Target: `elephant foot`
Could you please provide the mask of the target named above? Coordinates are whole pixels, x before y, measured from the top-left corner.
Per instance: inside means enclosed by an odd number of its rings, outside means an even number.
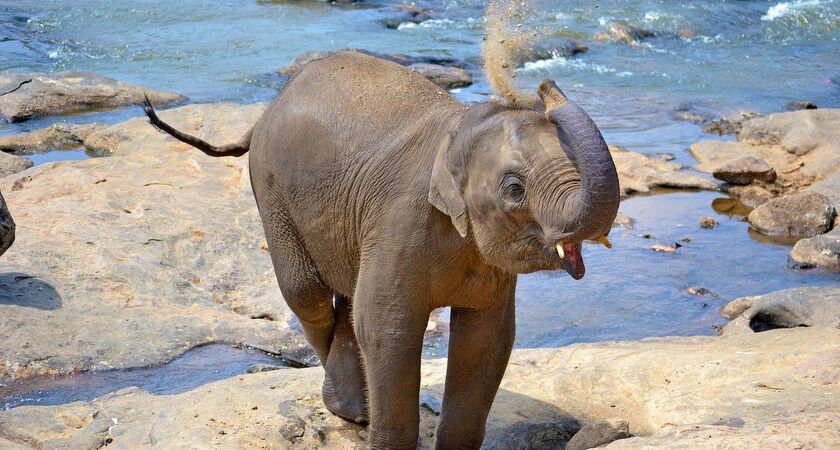
[[[366,391],[364,381],[357,376],[355,377],[346,372],[342,373],[341,379],[334,380],[328,368],[322,391],[324,404],[329,411],[343,419],[363,425],[367,425],[369,421],[367,406]]]

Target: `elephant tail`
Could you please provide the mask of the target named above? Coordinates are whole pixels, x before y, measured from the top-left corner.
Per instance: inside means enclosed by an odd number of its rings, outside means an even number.
[[[241,156],[249,151],[251,139],[254,130],[254,126],[236,143],[219,146],[215,146],[203,140],[179,131],[161,120],[157,115],[147,96],[145,96],[144,105],[144,111],[150,120],[151,124],[175,138],[202,151],[209,156],[218,157],[232,156],[236,157]]]

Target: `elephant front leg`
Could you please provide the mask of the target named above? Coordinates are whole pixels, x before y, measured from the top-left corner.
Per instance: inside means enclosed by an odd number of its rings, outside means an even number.
[[[507,365],[515,337],[514,285],[509,287],[497,305],[481,310],[453,308],[451,314],[449,352],[444,398],[437,434],[436,449],[479,449],[484,439],[486,420]]]
[[[423,337],[428,318],[429,311],[422,307],[418,308],[419,302],[414,298],[404,298],[410,290],[398,289],[381,290],[372,285],[382,281],[373,279],[360,279],[355,297],[353,310],[354,326],[365,365],[367,380],[369,404],[369,433],[371,447],[375,449],[413,449],[417,447],[419,431],[419,404],[420,366]]]

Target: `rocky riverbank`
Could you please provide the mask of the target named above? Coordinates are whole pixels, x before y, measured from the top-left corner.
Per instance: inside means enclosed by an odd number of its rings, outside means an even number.
[[[716,337],[661,338],[638,341],[575,345],[559,349],[515,350],[489,419],[485,448],[580,448],[608,444],[606,448],[835,448],[840,445],[840,330],[835,322],[815,321],[806,327],[780,322],[755,332],[748,327]],[[0,413],[0,442],[10,447],[124,448],[225,447],[366,448],[366,430],[331,415],[324,409],[319,395],[323,374],[319,367],[246,374],[175,395],[153,395],[136,388],[125,389],[93,401],[54,406],[27,406]],[[840,298],[837,289],[788,290],[763,298],[739,300],[728,313],[752,318],[787,304],[796,310],[806,303],[812,312],[835,312]],[[422,369],[421,448],[432,448],[440,408],[446,360],[425,360]]]
[[[840,109],[806,109],[765,116],[753,113],[738,113],[736,117],[724,118],[717,122],[728,124],[720,129],[737,136],[737,141],[702,141],[691,146],[690,152],[699,162],[695,169],[710,173],[727,184],[723,187],[729,194],[739,199],[749,208],[755,208],[747,215],[752,228],[765,235],[802,239],[790,254],[790,262],[794,267],[805,268],[818,267],[830,271],[840,271],[840,236],[837,231],[829,233],[836,225],[837,211],[840,206]]]

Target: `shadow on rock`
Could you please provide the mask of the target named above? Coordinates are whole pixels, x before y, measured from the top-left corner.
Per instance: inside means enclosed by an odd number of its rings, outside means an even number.
[[[62,302],[61,297],[52,285],[43,280],[26,274],[14,272],[0,274],[0,305],[14,305],[24,307],[35,308],[43,310],[56,310],[62,307]]]

